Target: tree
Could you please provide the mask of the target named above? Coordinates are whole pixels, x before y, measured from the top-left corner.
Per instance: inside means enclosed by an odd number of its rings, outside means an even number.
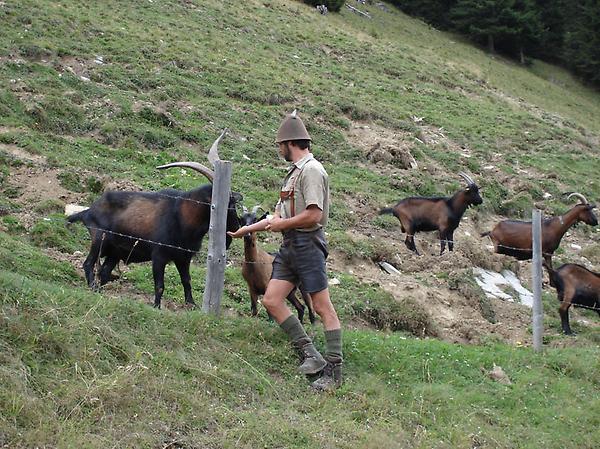
[[[513,12],[514,26],[515,31],[514,38],[521,64],[525,64],[525,51],[535,48],[540,41],[542,33],[542,24],[540,19],[540,15],[534,0],[515,0]]]
[[[513,7],[516,0],[458,0],[450,12],[450,18],[457,30],[466,34],[475,40],[480,42],[487,41],[488,50],[493,54],[495,51],[495,41],[498,39],[513,37],[518,33],[515,27],[516,19]]]
[[[569,14],[571,0],[535,0],[535,1],[542,27],[539,39],[538,45],[535,51],[537,56],[549,61],[562,62],[562,57],[566,19]]]
[[[596,0],[580,0],[573,3],[574,12],[568,16],[565,26],[564,45],[563,56],[567,66],[587,80],[600,85],[600,1]]]
[[[391,3],[398,7],[404,12],[409,15],[418,17],[431,24],[442,29],[449,29],[452,25],[449,18],[449,12],[454,5],[456,4],[457,0],[392,0]]]

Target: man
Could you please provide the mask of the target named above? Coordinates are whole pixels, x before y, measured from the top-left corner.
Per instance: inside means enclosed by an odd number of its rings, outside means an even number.
[[[342,384],[342,345],[341,326],[336,312],[330,299],[325,263],[328,251],[323,229],[327,222],[329,206],[329,195],[328,176],[321,163],[316,160],[310,151],[311,137],[295,111],[284,119],[279,128],[276,141],[281,156],[292,165],[287,173],[273,217],[228,233],[231,237],[241,237],[247,233],[266,230],[283,233],[283,243],[273,262],[273,272],[262,303],[288,336],[302,357],[302,363],[299,367],[300,372],[308,375],[320,373],[320,377],[310,385],[318,391],[332,390]],[[326,347],[325,357],[316,349],[299,320],[286,305],[285,298],[297,283],[302,283],[304,289],[311,294],[314,309],[320,316],[325,329]]]

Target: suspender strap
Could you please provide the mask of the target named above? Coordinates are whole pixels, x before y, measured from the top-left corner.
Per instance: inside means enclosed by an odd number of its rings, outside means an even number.
[[[280,199],[283,201],[289,199],[290,201],[290,210],[291,216],[290,218],[295,216],[295,187],[298,179],[300,175],[306,165],[305,163],[299,171],[297,175],[293,180],[292,185],[289,191],[280,191]]]

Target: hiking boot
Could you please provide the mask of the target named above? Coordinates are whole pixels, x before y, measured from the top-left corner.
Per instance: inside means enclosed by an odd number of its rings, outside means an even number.
[[[342,361],[328,361],[320,377],[311,384],[312,388],[317,391],[332,391],[339,387],[343,383],[342,372]]]
[[[304,374],[315,374],[326,368],[327,362],[320,353],[314,346],[312,342],[309,342],[297,347],[300,355],[301,364],[298,368],[299,371]]]

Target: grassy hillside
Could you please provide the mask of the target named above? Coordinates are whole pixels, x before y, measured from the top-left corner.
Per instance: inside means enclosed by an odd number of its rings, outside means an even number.
[[[437,31],[394,10],[369,6],[371,21],[348,11],[322,16],[298,1],[98,1],[0,1],[0,330],[0,447],[145,447],[154,448],[249,447],[591,448],[600,445],[600,357],[598,318],[591,312],[579,312],[575,339],[559,335],[555,293],[547,287],[544,294],[547,351],[543,355],[530,352],[527,320],[513,323],[505,305],[488,301],[472,279],[471,266],[520,267],[507,259],[489,255],[476,235],[500,217],[528,217],[534,202],[548,214],[565,212],[570,206],[563,193],[577,190],[594,202],[600,198],[600,94],[583,86],[562,70],[537,62],[527,68],[489,55],[454,36]],[[231,130],[220,155],[233,162],[233,187],[244,194],[246,207],[272,208],[286,164],[277,158],[272,139],[282,116],[297,107],[315,141],[314,151],[330,174],[333,204],[328,232],[332,251],[330,274],[341,282],[331,290],[345,328],[346,384],[333,395],[312,395],[304,378],[295,374],[295,361],[280,330],[264,318],[250,319],[248,295],[239,271],[241,244],[232,244],[221,319],[181,308],[183,295],[175,268],[168,267],[164,311],[149,308],[153,278],[147,263],[124,269],[120,280],[93,294],[85,287],[80,268],[89,240],[83,227],[65,228],[62,213],[65,203],[89,204],[105,188],[135,189],[192,188],[204,181],[186,171],[156,173],[155,166],[177,160],[206,161],[204,152],[225,126]],[[484,205],[468,212],[453,255],[434,256],[436,241],[417,241],[429,250],[421,259],[406,253],[397,222],[376,213],[406,195],[448,195],[460,187],[459,170],[468,171],[483,189]],[[570,232],[556,260],[583,262],[600,272],[600,232],[582,225]],[[461,337],[476,333],[473,345],[450,343],[439,310],[449,313],[460,302]],[[376,163],[371,152],[375,145],[411,152],[419,169],[404,169],[395,157]],[[398,262],[403,278],[363,277],[380,258]],[[203,297],[205,252],[192,267],[194,298]],[[512,383],[502,384],[489,376],[495,365],[502,367]],[[278,239],[262,235],[262,243],[272,250]],[[322,346],[320,325],[311,329]]]

